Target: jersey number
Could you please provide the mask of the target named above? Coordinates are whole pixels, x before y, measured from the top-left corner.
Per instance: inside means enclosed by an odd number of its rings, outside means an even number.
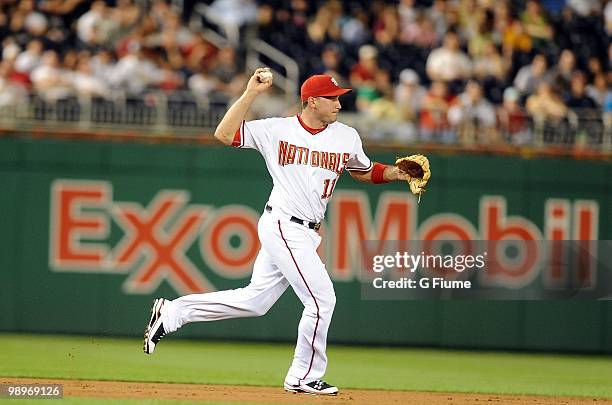
[[[321,194],[321,199],[329,199],[331,196],[334,190],[336,184],[337,178],[332,179],[334,180],[328,179],[324,180],[324,190],[322,196]],[[331,181],[331,185],[330,187],[330,183]]]

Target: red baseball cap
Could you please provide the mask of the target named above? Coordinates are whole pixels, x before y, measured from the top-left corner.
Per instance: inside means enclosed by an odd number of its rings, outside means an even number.
[[[306,80],[301,87],[301,100],[304,101],[311,97],[330,97],[343,95],[353,89],[340,87],[336,80],[332,77],[328,75],[314,75]]]

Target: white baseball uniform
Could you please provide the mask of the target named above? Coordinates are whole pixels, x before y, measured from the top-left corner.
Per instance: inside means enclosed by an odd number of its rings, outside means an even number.
[[[319,234],[312,227],[323,219],[326,208],[337,181],[344,170],[367,172],[372,169],[372,163],[363,150],[357,130],[338,122],[333,123],[320,130],[313,130],[307,127],[298,116],[283,118],[274,118],[243,122],[234,139],[233,146],[258,150],[263,156],[274,185],[265,210],[258,223],[258,232],[262,247],[255,261],[250,284],[244,288],[203,294],[188,295],[166,303],[162,310],[162,321],[166,332],[173,332],[186,323],[265,315],[290,284],[305,307],[298,328],[298,335],[294,358],[287,375],[286,382],[295,385],[321,379],[327,367],[326,347],[327,333],[336,301],[333,285],[325,268],[316,251],[321,241]]]

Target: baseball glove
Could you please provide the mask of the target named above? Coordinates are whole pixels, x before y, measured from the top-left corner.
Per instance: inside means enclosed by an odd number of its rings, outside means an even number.
[[[409,176],[408,183],[413,194],[418,195],[419,203],[421,194],[424,192],[431,175],[430,165],[428,159],[424,155],[418,154],[417,154],[406,157],[398,158],[395,163],[396,165],[401,171]]]

